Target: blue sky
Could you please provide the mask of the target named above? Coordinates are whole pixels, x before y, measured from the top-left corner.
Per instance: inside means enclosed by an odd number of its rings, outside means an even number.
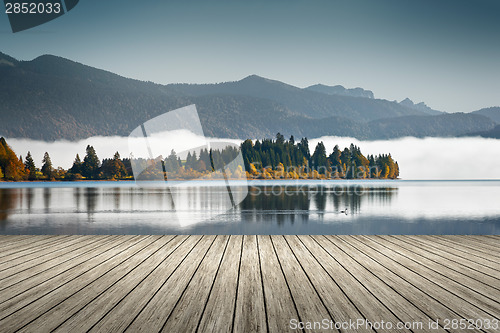
[[[372,89],[376,97],[398,101],[408,97],[417,102],[423,101],[433,108],[450,112],[470,111],[489,106],[500,106],[500,0],[453,0],[365,0],[211,1],[135,1],[121,0],[97,1],[81,0],[78,6],[64,16],[39,27],[15,34],[11,32],[6,14],[0,13],[0,51],[22,60],[29,60],[42,54],[54,54],[129,77],[161,83],[206,83],[238,80],[250,74],[255,74],[303,87],[318,83]]]

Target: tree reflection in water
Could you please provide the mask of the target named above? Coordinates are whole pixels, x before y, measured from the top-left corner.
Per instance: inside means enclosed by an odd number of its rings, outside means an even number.
[[[16,189],[0,189],[0,227],[4,228],[7,224],[7,220],[12,211],[15,207],[15,204],[19,196],[20,190]]]
[[[326,213],[339,213],[347,208],[347,215],[360,214],[363,203],[376,202],[381,205],[389,205],[392,199],[397,193],[397,187],[371,187],[358,185],[350,186],[305,186],[275,185],[273,186],[250,186],[248,197],[241,203],[240,208],[242,219],[258,222],[276,222],[280,224],[287,222],[294,223],[298,218],[303,222],[308,222],[310,214],[316,214],[321,220]]]

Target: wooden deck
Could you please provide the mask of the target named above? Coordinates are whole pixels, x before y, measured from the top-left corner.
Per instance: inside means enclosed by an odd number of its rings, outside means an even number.
[[[0,332],[123,332],[267,332],[304,331],[336,331],[353,332],[500,332],[500,292],[500,236],[201,236],[0,236]],[[473,320],[475,325],[459,319]]]

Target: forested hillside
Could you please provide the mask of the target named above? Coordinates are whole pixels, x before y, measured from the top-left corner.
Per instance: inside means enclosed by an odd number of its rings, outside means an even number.
[[[406,136],[455,136],[492,130],[496,124],[488,115],[469,114],[439,118],[429,118],[426,112],[394,102],[371,98],[369,91],[326,86],[326,92],[316,89],[302,89],[281,82],[252,75],[239,81],[216,84],[180,84],[162,85],[125,78],[115,74],[51,55],[42,56],[30,61],[19,61],[0,52],[0,135],[10,138],[29,138],[49,141],[63,139],[76,140],[94,136],[128,136],[133,129],[146,121],[171,110],[193,104],[197,106],[206,136],[244,139],[261,137],[272,138],[277,131],[287,136],[294,135],[298,137],[349,136],[361,139],[376,139]]]

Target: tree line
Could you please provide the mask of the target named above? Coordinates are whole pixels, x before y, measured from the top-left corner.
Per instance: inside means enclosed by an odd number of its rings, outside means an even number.
[[[306,137],[296,142],[292,135],[287,141],[282,134],[278,133],[275,140],[271,139],[264,139],[260,141],[245,140],[241,145],[241,150],[246,170],[255,178],[316,178],[335,179],[339,178],[354,179],[374,178],[379,179],[396,179],[399,175],[399,165],[390,154],[370,155],[366,157],[362,154],[360,148],[353,144],[341,150],[337,144],[328,155],[323,142],[317,144],[312,154],[309,149],[309,142]]]
[[[370,155],[365,157],[361,152],[360,148],[353,144],[341,150],[337,144],[328,155],[324,143],[319,141],[311,155],[308,138],[304,138],[296,142],[292,135],[287,141],[279,132],[274,139],[266,139],[253,141],[248,139],[241,143],[240,147],[227,146],[221,149],[205,149],[189,152],[183,161],[174,150],[165,158],[160,156],[153,160],[138,158],[122,158],[117,151],[113,157],[100,160],[94,148],[88,144],[83,161],[77,153],[71,168],[66,170],[60,167],[54,167],[48,151],[44,155],[40,169],[36,164],[30,152],[24,157],[16,155],[4,138],[0,138],[0,180],[9,180],[13,181],[30,180],[134,180],[132,164],[140,166],[143,171],[141,175],[142,179],[158,179],[158,173],[163,173],[164,179],[191,179],[198,178],[213,179],[219,170],[229,163],[241,152],[246,173],[243,170],[243,165],[227,171],[225,177],[229,176],[246,177],[250,179],[350,179],[396,179],[399,175],[399,165],[390,154]],[[151,165],[160,165],[160,168],[148,167]]]

